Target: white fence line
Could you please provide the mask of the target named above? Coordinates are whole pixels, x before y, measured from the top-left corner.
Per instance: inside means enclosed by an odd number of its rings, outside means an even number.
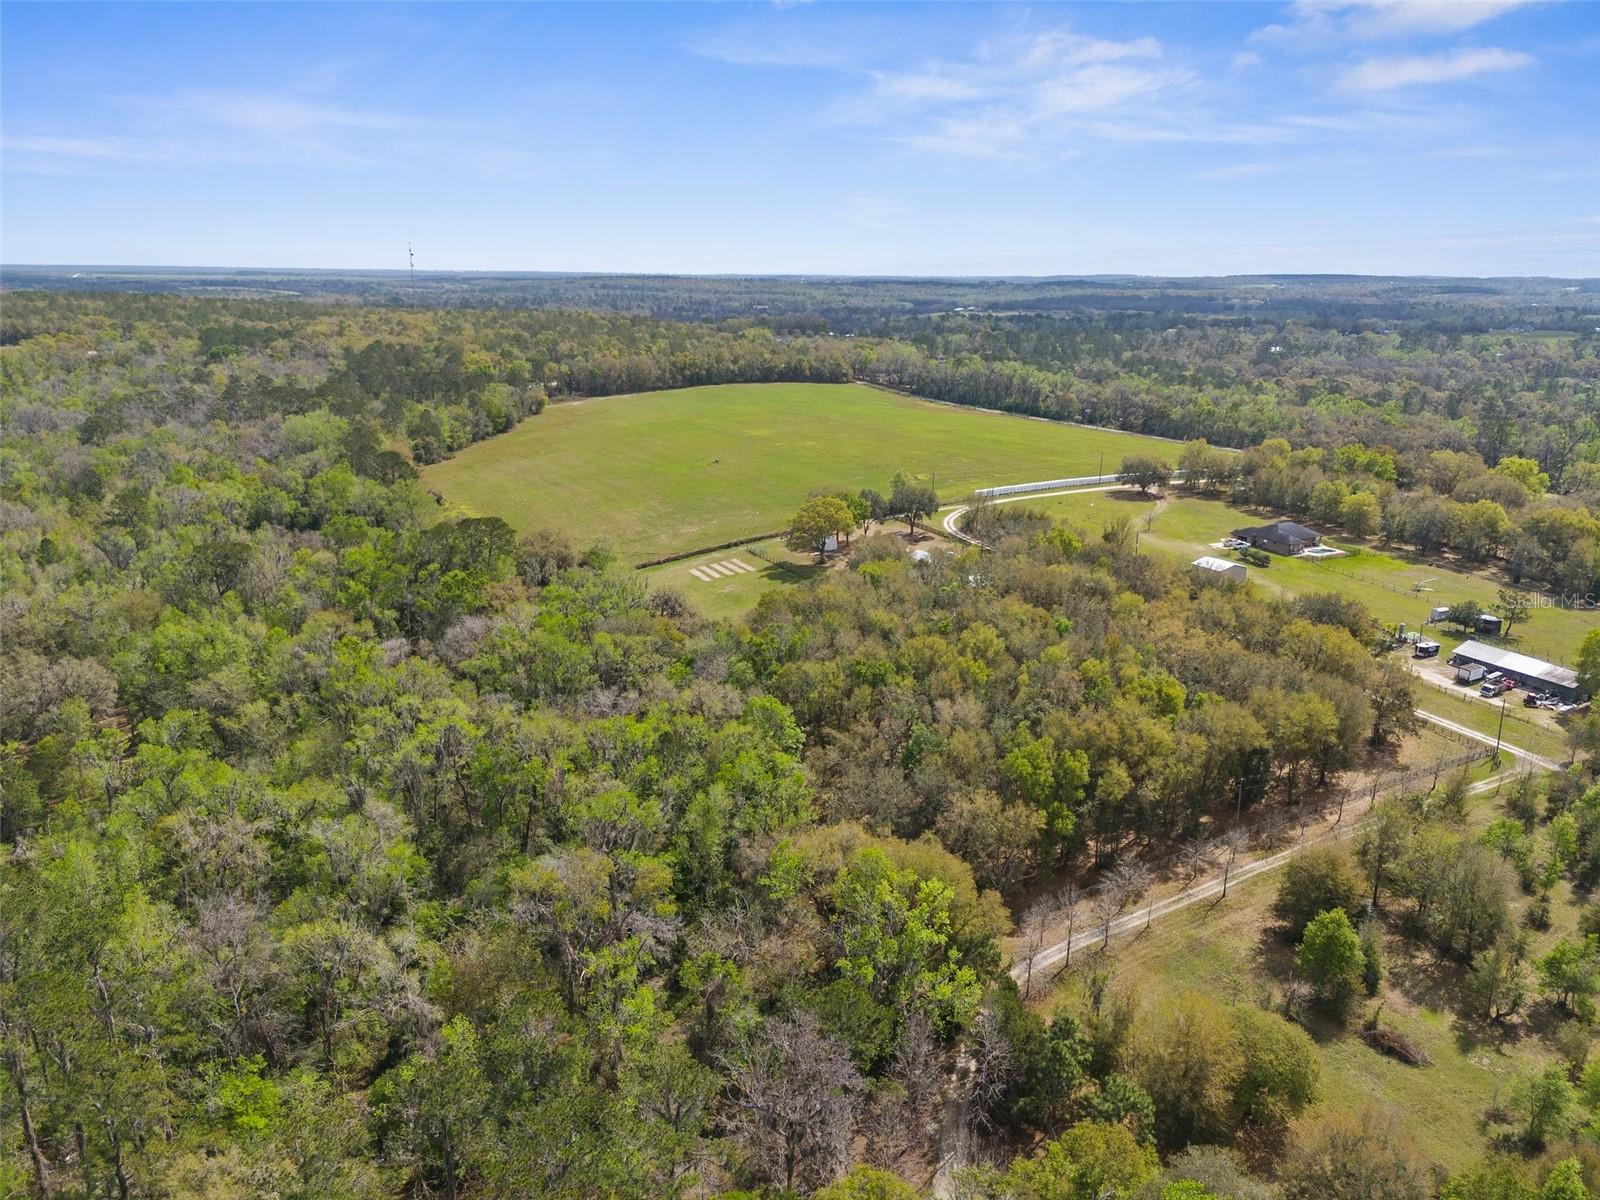
[[[1044,481],[1040,481],[975,489],[972,495],[984,498],[1076,487],[1094,486],[1100,484],[1121,482],[1124,477],[1120,474],[1111,474]]]
[[[1119,473],[1073,478],[1030,482],[975,489],[972,494],[976,498],[990,498],[1036,492],[1119,483],[1126,480],[1127,475]],[[1172,471],[1169,482],[1181,482],[1184,477],[1184,472]]]

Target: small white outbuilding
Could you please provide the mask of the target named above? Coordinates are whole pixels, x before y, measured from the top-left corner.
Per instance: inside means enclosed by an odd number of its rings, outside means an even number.
[[[1247,568],[1243,564],[1213,556],[1203,556],[1193,561],[1191,565],[1195,568],[1226,577],[1241,582],[1247,579]]]

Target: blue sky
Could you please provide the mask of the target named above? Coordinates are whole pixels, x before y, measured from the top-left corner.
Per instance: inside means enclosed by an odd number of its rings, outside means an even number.
[[[0,10],[0,259],[10,262],[403,268],[409,238],[420,268],[891,274],[1001,274],[1327,272],[1600,275],[1600,4],[1302,0],[1288,3],[1009,5],[440,5],[6,4]]]

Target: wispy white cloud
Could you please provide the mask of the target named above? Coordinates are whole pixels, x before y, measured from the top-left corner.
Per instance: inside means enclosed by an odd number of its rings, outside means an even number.
[[[1431,156],[1440,159],[1463,160],[1497,160],[1516,156],[1517,150],[1508,146],[1489,144],[1466,144],[1464,145],[1441,147],[1431,151]]]
[[[1081,152],[1081,142],[1095,140],[1188,139],[1196,131],[1176,99],[1201,81],[1195,69],[1170,61],[1164,46],[1152,36],[1119,40],[1090,37],[1065,28],[1002,36],[979,43],[968,55],[935,57],[911,64],[884,65],[893,50],[881,47],[878,63],[865,57],[859,44],[847,51],[803,35],[762,43],[726,34],[696,44],[696,52],[743,65],[806,67],[838,71],[862,84],[828,110],[835,120],[881,129],[886,139],[926,151],[976,157],[1020,159],[1040,156],[1059,161]]]
[[[1538,0],[1297,0],[1291,6],[1288,20],[1258,29],[1253,40],[1282,43],[1307,48],[1345,39],[1376,40],[1425,36],[1446,36],[1468,30]]]
[[[1192,173],[1191,178],[1202,181],[1227,181],[1257,177],[1279,173],[1285,169],[1285,165],[1281,163],[1259,162],[1244,162],[1200,170]]]
[[[28,135],[16,136],[8,135],[0,139],[0,147],[11,153],[65,158],[98,159],[132,161],[172,157],[180,151],[176,145],[163,147],[158,143],[147,140],[110,137]]]
[[[1084,37],[1068,31],[1055,30],[985,42],[963,59],[933,59],[911,67],[863,69],[870,85],[848,111],[862,120],[944,105],[1004,105],[1017,117],[1036,109],[1041,112],[1099,111],[1179,80],[1183,73],[1160,65],[1164,50],[1155,39],[1143,38],[1121,42]]]
[[[1340,90],[1358,92],[1385,91],[1403,87],[1457,82],[1483,75],[1521,69],[1534,65],[1536,60],[1527,53],[1491,47],[1461,49],[1436,54],[1371,58],[1352,65],[1339,75],[1336,85]]]
[[[435,119],[375,109],[328,103],[298,95],[267,91],[212,89],[187,89],[169,93],[109,97],[123,128],[115,133],[86,133],[44,129],[8,133],[1,144],[29,170],[54,162],[123,162],[335,167],[366,166],[384,157],[387,147],[428,136],[437,143],[451,126]]]
[[[273,92],[190,89],[165,97],[144,97],[135,101],[148,109],[176,116],[269,135],[344,130],[389,130],[413,129],[438,124],[432,120],[384,111],[341,106]]]
[[[979,41],[967,53],[915,53],[901,27],[890,33],[873,24],[854,37],[827,13],[805,21],[730,25],[711,31],[689,46],[697,54],[744,66],[806,69],[837,74],[846,86],[818,109],[822,118],[875,130],[884,140],[931,153],[1045,164],[1077,157],[1098,143],[1269,146],[1312,140],[1320,135],[1404,137],[1437,128],[1447,115],[1425,109],[1416,97],[1375,99],[1415,84],[1460,80],[1531,64],[1532,58],[1512,50],[1462,49],[1449,54],[1323,63],[1298,78],[1321,91],[1332,80],[1336,94],[1371,98],[1350,112],[1320,96],[1312,112],[1305,112],[1312,93],[1277,92],[1264,104],[1262,91],[1278,78],[1264,49],[1241,48],[1230,55],[1163,42],[1152,36],[1093,37],[1070,28],[1017,29]],[[1300,0],[1289,8],[1293,23],[1338,31],[1345,46],[1352,36],[1419,30],[1443,33],[1470,28],[1514,7],[1523,0]]]
[[[848,31],[823,21],[815,27],[790,24],[775,27],[769,24],[732,24],[706,31],[685,40],[684,48],[701,57],[738,66],[754,66],[848,70],[865,68],[872,56],[870,39],[848,36]]]
[[[1262,84],[1251,68],[1270,70],[1254,50],[1209,62],[1200,51],[1167,45],[1151,36],[1106,39],[1063,28],[1014,32],[980,41],[967,53],[913,57],[885,39],[824,37],[810,25],[781,28],[768,38],[755,37],[747,26],[719,31],[693,46],[697,53],[740,65],[826,71],[847,81],[843,92],[819,110],[824,118],[873,130],[887,141],[929,153],[1043,164],[1080,156],[1097,144],[1278,146],[1328,137],[1400,137],[1439,132],[1451,116],[1410,101],[1376,103],[1376,96],[1413,85],[1460,80],[1532,64],[1532,57],[1507,49],[1466,49],[1440,54],[1325,64],[1311,79],[1335,79],[1337,92],[1373,99],[1351,108],[1322,101],[1310,112],[1279,92],[1268,106],[1253,102]],[[1487,5],[1451,5],[1452,15],[1417,16],[1400,3],[1308,0],[1294,9],[1309,19],[1345,19],[1352,10],[1394,25],[1430,22],[1440,30],[1486,19]]]

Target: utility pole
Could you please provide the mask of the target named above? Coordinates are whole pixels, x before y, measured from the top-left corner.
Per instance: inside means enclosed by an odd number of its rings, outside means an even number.
[[[1502,701],[1497,729],[1496,741],[1492,759],[1494,765],[1498,768],[1500,761],[1501,741],[1505,716],[1506,702],[1504,695],[1502,695]]]

